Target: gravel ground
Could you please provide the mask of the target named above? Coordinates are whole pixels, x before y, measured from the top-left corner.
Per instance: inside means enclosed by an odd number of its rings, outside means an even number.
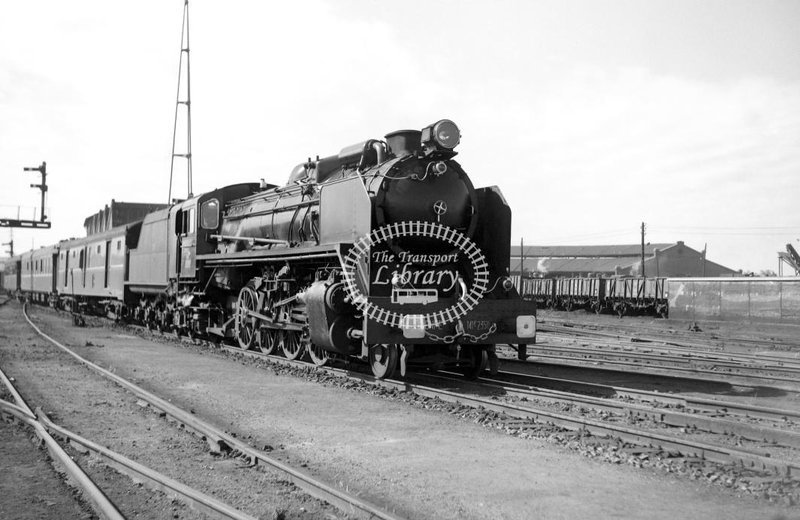
[[[332,508],[300,492],[276,473],[267,471],[262,467],[250,468],[238,460],[214,457],[209,453],[205,442],[175,427],[147,408],[143,408],[131,394],[95,374],[58,349],[33,336],[29,326],[19,320],[19,306],[8,305],[0,311],[0,329],[4,337],[0,353],[0,365],[9,377],[15,377],[17,387],[32,407],[41,406],[54,422],[149,467],[260,518],[337,518],[341,516]],[[92,456],[80,454],[72,450],[71,454],[127,518],[155,519],[172,518],[207,518],[162,493],[152,491],[109,468]],[[7,508],[11,514],[0,518],[26,518],[28,507],[13,498],[8,504],[6,495],[0,498],[0,512]],[[30,516],[30,518],[81,518],[59,508],[57,513]],[[84,349],[104,349],[102,345],[85,340]],[[29,472],[35,485],[39,472]],[[91,329],[83,332],[96,332],[104,329]],[[18,482],[9,485],[22,488]]]
[[[416,407],[391,395],[382,395],[285,375],[281,368],[260,368],[202,348],[143,340],[124,330],[107,328],[74,329],[65,318],[37,308],[37,321],[84,355],[185,408],[251,442],[255,447],[271,449],[276,457],[322,476],[333,484],[386,504],[408,518],[744,518],[800,518],[796,511],[698,481],[666,475],[649,469],[607,464],[546,440],[507,435],[438,410],[422,402]],[[65,396],[63,405],[75,409],[78,397],[90,392],[85,382],[60,383],[34,368],[39,362],[29,339],[11,341],[0,350],[0,365],[11,368],[30,390],[44,395],[55,386]],[[157,443],[168,443],[166,462],[185,474],[220,489],[220,498],[226,499],[226,483],[252,479],[253,472],[235,469],[237,462],[221,459],[219,469],[205,471],[185,469],[176,460],[175,453],[192,442],[187,440],[148,441],[149,435],[133,436],[139,447],[128,451],[145,458]],[[294,502],[279,512],[290,516],[306,512],[317,518],[332,514]],[[19,306],[11,305],[0,311],[4,329],[19,320]],[[132,404],[118,415],[133,415],[143,425],[151,416]],[[112,427],[122,448],[133,444],[125,428]],[[273,505],[257,513],[266,518],[277,516]],[[60,412],[58,419],[64,423],[80,414]],[[267,504],[269,496],[254,498],[256,503]],[[210,460],[202,451],[194,457]]]
[[[95,518],[91,508],[83,503],[72,488],[66,485],[62,477],[49,462],[49,458],[45,449],[36,449],[32,433],[28,428],[18,424],[0,421],[0,519],[36,520],[46,518]]]

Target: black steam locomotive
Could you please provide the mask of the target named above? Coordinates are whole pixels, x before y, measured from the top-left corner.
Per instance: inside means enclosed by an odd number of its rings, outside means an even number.
[[[494,356],[495,343],[524,345],[536,342],[535,304],[521,300],[509,277],[511,212],[497,187],[475,189],[463,168],[454,159],[461,132],[452,121],[442,120],[421,130],[399,131],[343,149],[339,154],[298,164],[293,170],[286,185],[240,184],[218,189],[148,214],[142,221],[116,228],[100,236],[60,242],[35,259],[36,250],[15,259],[12,275],[6,274],[4,284],[61,305],[93,307],[155,327],[188,334],[235,338],[241,348],[282,353],[291,360],[307,354],[315,364],[323,365],[333,356],[367,359],[376,377],[390,377],[398,365],[404,375],[407,366],[455,367],[474,378]]]

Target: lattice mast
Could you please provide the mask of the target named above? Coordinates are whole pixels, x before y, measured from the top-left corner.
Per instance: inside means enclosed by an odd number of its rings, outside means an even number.
[[[187,197],[193,197],[192,178],[191,120],[191,101],[189,45],[189,0],[185,0],[184,4],[181,35],[181,46],[179,62],[178,78],[172,146],[168,203],[172,202],[173,177],[176,157],[186,159],[187,177]],[[178,121],[181,106],[185,107],[186,121],[186,147],[184,153],[176,153],[176,144],[178,133]],[[182,96],[182,91],[184,71],[184,56],[185,58],[185,95]]]

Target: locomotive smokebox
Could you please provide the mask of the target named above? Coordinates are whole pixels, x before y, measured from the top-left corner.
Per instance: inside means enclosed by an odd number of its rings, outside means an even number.
[[[434,222],[457,230],[472,238],[477,222],[477,197],[470,179],[455,161],[433,161],[415,156],[408,156],[400,159],[388,173],[383,177],[375,199],[375,218],[378,227],[403,222]],[[440,240],[413,236],[394,240],[394,244],[403,249],[424,250],[428,252],[441,252],[452,247]]]
[[[422,132],[418,130],[399,130],[385,135],[386,142],[394,154],[398,157],[415,154],[421,151],[421,136]]]

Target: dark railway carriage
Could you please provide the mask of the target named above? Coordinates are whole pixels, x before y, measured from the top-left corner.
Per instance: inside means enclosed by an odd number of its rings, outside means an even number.
[[[113,312],[118,315],[122,313],[122,305],[125,299],[124,284],[127,274],[128,248],[137,243],[141,222],[118,227],[80,239],[72,239],[63,241],[59,244],[58,267],[56,274],[56,287],[62,305],[72,308],[72,302],[83,307],[88,306],[106,312]]]
[[[21,255],[16,255],[5,260],[2,281],[2,289],[11,295],[15,295],[20,291],[21,285]]]
[[[22,254],[21,260],[20,289],[26,293],[34,301],[41,303],[50,303],[55,297],[55,289],[54,272],[57,267],[58,251],[58,246],[48,246]]]

